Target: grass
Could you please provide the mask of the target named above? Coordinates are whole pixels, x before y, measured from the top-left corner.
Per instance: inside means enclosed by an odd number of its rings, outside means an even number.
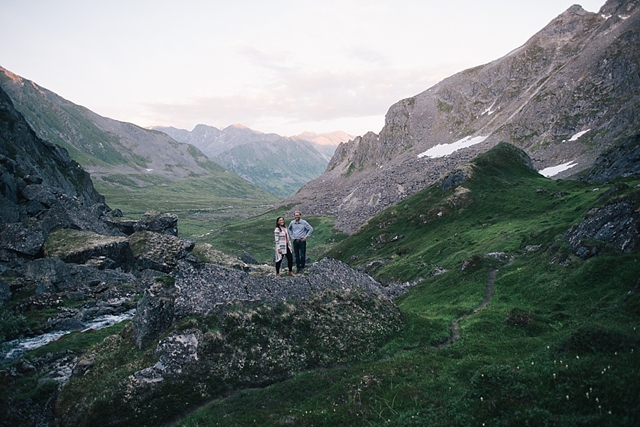
[[[215,178],[185,178],[178,181],[166,180],[157,177],[147,186],[127,187],[124,182],[119,182],[117,186],[100,181],[94,181],[95,188],[105,196],[106,202],[113,209],[120,208],[127,217],[137,218],[149,210],[176,213],[186,213],[196,211],[209,211],[218,212],[231,210],[240,212],[245,211],[253,213],[257,209],[264,209],[278,200],[276,197],[252,187],[256,191],[252,193],[248,191],[245,184],[237,180],[226,181]],[[242,197],[233,196],[237,194],[245,194]]]
[[[188,235],[192,240],[211,244],[214,248],[225,253],[240,256],[243,250],[248,252],[260,263],[271,264],[275,248],[273,233],[275,226],[275,218],[283,215],[279,208],[278,212],[273,210],[248,218],[238,216],[226,218],[205,212],[194,212],[179,222],[181,236]],[[346,238],[346,234],[333,229],[333,218],[316,216],[303,217],[314,227],[314,231],[307,244],[307,256],[314,261],[318,260],[328,249]],[[293,218],[286,218],[287,225]],[[286,211],[288,207],[282,207],[282,211]]]
[[[379,350],[378,360],[331,369],[306,372],[268,388],[243,390],[210,402],[176,424],[180,426],[224,426],[275,425],[323,426],[340,425],[358,426],[575,425],[637,425],[640,421],[640,359],[639,355],[640,267],[637,250],[625,255],[611,249],[586,261],[574,256],[560,236],[572,225],[580,221],[592,207],[601,206],[617,196],[637,200],[637,179],[612,195],[600,200],[606,187],[595,193],[592,187],[580,182],[548,180],[511,162],[507,151],[492,152],[502,158],[480,158],[473,178],[463,185],[471,190],[467,198],[454,199],[435,186],[401,203],[409,208],[394,207],[373,218],[361,232],[338,243],[328,254],[365,269],[380,280],[391,282],[423,279],[397,301],[408,326]],[[484,299],[490,271],[498,269],[493,300],[476,313],[460,319],[460,339],[445,347],[438,347],[449,335],[452,321],[471,312]],[[490,252],[505,252],[508,256],[503,262],[485,255]],[[449,270],[444,274],[430,275],[437,267]],[[538,250],[524,251],[528,245],[542,245]]]
[[[377,353],[336,366],[299,372],[289,379],[258,388],[223,388],[208,391],[213,398],[196,398],[188,385],[165,391],[175,402],[168,408],[152,408],[151,413],[174,418],[176,426],[335,426],[398,426],[539,425],[562,426],[611,425],[634,426],[640,424],[640,291],[640,262],[638,249],[624,254],[605,246],[597,256],[584,260],[573,255],[562,235],[592,210],[622,196],[640,205],[639,179],[616,182],[618,190],[604,197],[607,185],[597,190],[582,182],[548,180],[518,163],[517,153],[502,145],[474,161],[472,177],[461,186],[469,191],[444,191],[435,185],[372,218],[358,234],[348,237],[331,231],[331,218],[305,217],[316,229],[308,249],[320,251],[364,270],[383,283],[418,281],[409,292],[395,300],[403,316],[404,329],[377,346]],[[136,415],[137,419],[117,420],[114,395],[131,374],[154,363],[153,347],[140,351],[133,348],[129,325],[88,351],[98,352],[94,368],[77,381],[86,386],[62,393],[57,408],[71,415],[81,399],[93,399],[94,419],[104,416],[105,424],[153,424],[156,416]],[[216,219],[216,212],[192,211],[185,220],[196,238],[230,254],[245,248],[260,260],[270,260],[275,211],[248,218],[225,218],[220,228],[206,227],[206,218]],[[497,269],[492,300],[483,308],[473,312],[485,298],[490,276]],[[442,345],[451,335],[452,322],[458,321],[460,337],[451,344]],[[79,348],[91,347],[91,342],[74,344]],[[504,257],[487,256],[493,252],[504,252]],[[252,323],[245,331],[254,331]]]

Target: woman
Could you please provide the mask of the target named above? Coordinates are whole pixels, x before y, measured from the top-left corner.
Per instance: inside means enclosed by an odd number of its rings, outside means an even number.
[[[293,269],[293,260],[291,243],[287,229],[285,225],[285,221],[283,217],[278,217],[276,220],[276,227],[274,231],[276,249],[275,258],[276,276],[279,276],[279,274],[283,256],[287,257],[289,273],[290,276],[294,276],[292,269]]]

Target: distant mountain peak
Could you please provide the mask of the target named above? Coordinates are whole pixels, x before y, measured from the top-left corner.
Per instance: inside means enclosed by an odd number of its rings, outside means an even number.
[[[336,146],[343,142],[347,142],[355,138],[343,131],[336,131],[325,133],[318,134],[313,132],[306,131],[294,137],[297,138],[309,141],[322,146]]]

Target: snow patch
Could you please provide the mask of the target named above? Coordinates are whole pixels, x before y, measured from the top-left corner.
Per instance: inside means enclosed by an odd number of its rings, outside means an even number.
[[[495,100],[494,103],[488,108],[484,111],[483,111],[481,115],[486,115],[484,114],[490,115],[494,113],[495,111],[494,112],[493,108],[495,104]]]
[[[577,165],[576,161],[572,161],[551,167],[548,167],[538,171],[542,175],[548,178],[556,175]]]
[[[572,136],[568,141],[571,142],[576,141],[582,136],[591,130],[589,129],[587,129],[587,130],[579,132]]]
[[[436,158],[443,157],[449,155],[458,150],[472,146],[481,143],[488,138],[485,136],[479,136],[473,137],[469,136],[450,144],[441,144],[434,146],[422,153],[418,154],[418,158],[427,157],[432,158]]]

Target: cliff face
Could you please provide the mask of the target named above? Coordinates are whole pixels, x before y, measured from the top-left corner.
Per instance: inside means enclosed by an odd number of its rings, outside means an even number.
[[[0,206],[2,213],[0,217],[0,261],[12,264],[22,257],[30,258],[38,254],[50,232],[58,228],[71,228],[88,230],[107,235],[118,233],[99,218],[109,209],[104,203],[104,197],[97,193],[88,174],[75,161],[71,160],[65,149],[48,143],[38,138],[19,112],[14,107],[7,94],[0,88]]]
[[[457,166],[503,141],[520,147],[530,155],[537,170],[570,162],[574,166],[556,177],[565,177],[589,168],[598,155],[622,139],[638,132],[640,124],[640,8],[634,1],[608,1],[598,14],[586,12],[579,5],[572,6],[519,48],[488,64],[466,70],[450,77],[414,97],[402,100],[389,108],[384,127],[379,134],[369,133],[339,146],[325,173],[305,186],[287,202],[308,213],[336,215],[339,228],[351,233],[372,215],[436,181]],[[435,146],[477,141],[477,144],[442,157],[418,156]]]
[[[72,160],[65,149],[54,145],[40,139],[36,135],[13,105],[7,94],[0,88],[0,153],[1,175],[0,188],[2,196],[16,205],[20,199],[22,191],[29,185],[36,183],[56,188],[69,197],[78,197],[84,205],[89,206],[98,203],[104,203],[104,197],[97,193],[88,174],[81,168],[79,164]]]

